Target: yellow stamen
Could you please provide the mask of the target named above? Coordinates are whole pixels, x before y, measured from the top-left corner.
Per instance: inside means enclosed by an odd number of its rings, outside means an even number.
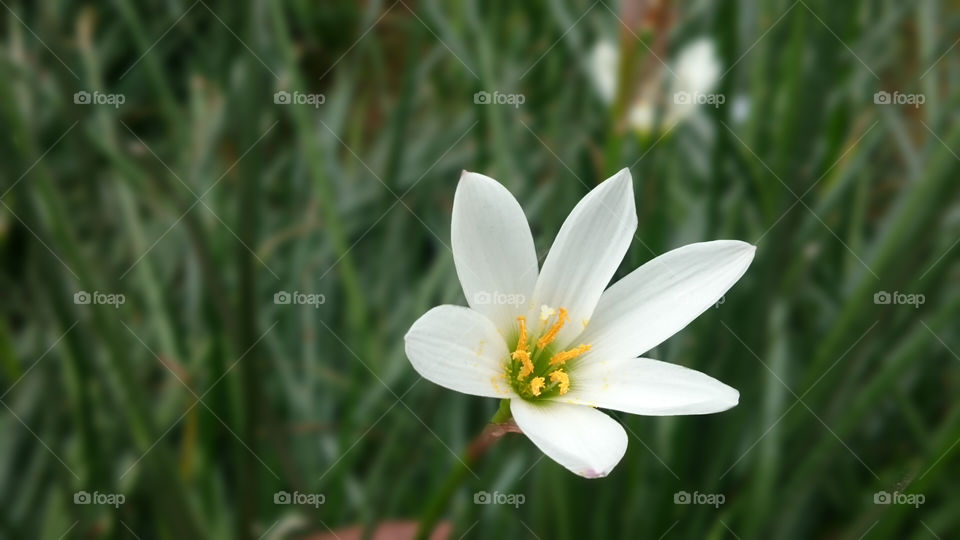
[[[563,395],[569,391],[570,382],[568,374],[561,370],[557,370],[550,373],[550,380],[553,382],[559,383],[559,394]]]
[[[553,341],[565,322],[569,320],[568,314],[567,310],[561,307],[558,312],[556,320],[546,333],[537,342],[537,347],[542,350],[544,348]]]
[[[534,366],[530,358],[530,355],[528,351],[521,351],[519,350],[512,353],[513,359],[521,361],[521,368],[518,374],[517,380],[522,380],[534,371]]]
[[[581,344],[575,348],[557,353],[550,358],[549,363],[551,365],[562,365],[567,361],[572,359],[591,349],[591,344]]]
[[[530,381],[530,387],[531,393],[535,396],[540,396],[541,390],[545,385],[545,379],[542,377],[536,377]]]
[[[522,380],[533,372],[534,367],[529,354],[528,338],[525,317],[519,316],[517,320],[519,324],[519,336],[516,350],[511,354],[511,358],[521,362],[521,368],[518,376],[518,380]]]
[[[519,336],[516,351],[528,351],[528,336],[526,326],[526,321],[524,316],[518,316],[517,320],[519,324]]]

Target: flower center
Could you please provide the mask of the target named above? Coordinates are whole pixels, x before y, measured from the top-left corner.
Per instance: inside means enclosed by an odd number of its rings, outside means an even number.
[[[561,307],[555,310],[546,305],[541,307],[538,336],[531,336],[525,316],[517,317],[519,332],[515,349],[511,353],[506,365],[507,377],[515,391],[525,399],[541,399],[565,394],[569,391],[571,383],[565,363],[582,354],[590,349],[590,344],[582,344],[567,350],[556,351],[551,345],[562,328],[569,320],[568,311]]]

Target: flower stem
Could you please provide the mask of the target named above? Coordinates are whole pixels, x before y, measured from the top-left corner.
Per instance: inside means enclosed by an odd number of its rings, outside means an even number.
[[[511,420],[510,403],[508,399],[504,399],[496,412],[480,434],[475,438],[450,472],[439,489],[430,501],[421,517],[418,531],[416,536],[416,540],[426,540],[435,527],[440,515],[448,505],[450,499],[473,465],[485,451],[505,434],[511,432],[520,432]]]
[[[490,420],[488,424],[503,424],[509,421],[512,417],[510,406],[510,399],[502,399],[498,409]]]

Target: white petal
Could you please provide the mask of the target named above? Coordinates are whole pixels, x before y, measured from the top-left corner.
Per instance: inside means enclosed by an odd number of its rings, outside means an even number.
[[[547,305],[553,308],[563,307],[569,311],[570,322],[564,326],[556,339],[556,347],[562,348],[581,333],[592,315],[600,297],[626,253],[637,225],[632,179],[629,170],[625,168],[596,187],[579,202],[565,221],[544,263],[534,294],[535,306]]]
[[[606,360],[587,363],[578,363],[571,371],[571,390],[557,400],[603,408],[618,410],[634,414],[658,416],[673,415],[706,414],[722,411],[737,406],[739,399],[738,391],[702,373],[682,366],[645,358],[628,358],[617,360]]]
[[[587,478],[605,477],[622,458],[627,446],[627,436],[621,425],[604,413],[589,407],[556,402],[531,403],[519,398],[511,400],[511,411],[518,426],[543,453],[574,473]]]
[[[601,298],[590,325],[577,341],[591,344],[591,350],[581,359],[585,363],[592,359],[631,358],[636,357],[652,349],[683,328],[720,299],[727,290],[740,279],[753,259],[756,247],[740,241],[722,240],[687,245],[657,257],[643,265],[609,288]]]
[[[479,174],[463,171],[454,199],[451,232],[455,266],[469,306],[491,319],[503,333],[509,334],[514,327],[516,317],[526,312],[538,275],[538,262],[532,236],[522,208],[506,188],[491,178]]]
[[[505,378],[505,372],[502,364],[509,354],[505,341],[491,321],[481,314],[463,306],[441,305],[430,310],[417,320],[405,336],[405,351],[415,370],[426,379],[437,384],[459,392],[486,397],[510,397],[515,395]]]

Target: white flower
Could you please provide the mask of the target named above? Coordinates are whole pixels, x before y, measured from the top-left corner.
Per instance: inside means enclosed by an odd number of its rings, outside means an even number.
[[[716,55],[713,43],[709,39],[701,38],[684,47],[679,53],[673,72],[675,76],[671,82],[672,94],[664,121],[665,127],[669,129],[687,118],[695,111],[697,106],[696,97],[711,93],[720,77],[720,65]],[[686,96],[690,99],[677,99],[678,95]]]
[[[676,75],[675,86],[676,90],[683,90],[691,92],[707,93],[713,90],[719,78],[721,68],[718,60],[713,42],[707,38],[700,38],[688,44],[679,52],[674,70]]]
[[[452,242],[455,266],[470,308],[448,305],[434,307],[415,322],[405,337],[406,353],[416,371],[426,379],[453,390],[479,396],[510,399],[510,409],[518,426],[544,453],[574,473],[590,478],[606,476],[624,455],[628,439],[621,425],[595,407],[646,415],[706,414],[726,410],[738,404],[738,391],[700,372],[660,361],[638,357],[666,340],[711,306],[740,278],[753,259],[755,247],[739,241],[723,240],[688,245],[656,257],[604,291],[627,250],[637,226],[631,174],[625,168],[589,192],[568,215],[540,271],[532,236],[521,207],[505,187],[489,177],[465,171],[461,177],[453,203]]]
[[[601,99],[607,104],[612,104],[617,89],[619,61],[619,51],[614,43],[605,40],[596,43],[589,54],[588,71],[591,80],[594,84]]]
[[[699,38],[681,48],[669,71],[661,64],[646,81],[642,82],[636,96],[632,99],[627,116],[630,126],[644,134],[654,130],[657,107],[663,107],[662,130],[668,131],[691,116],[697,110],[697,96],[704,96],[712,91],[719,80],[721,68],[713,42],[707,38]],[[591,49],[588,73],[601,99],[608,104],[612,104],[618,83],[619,61],[620,54],[615,44],[609,41],[600,41]]]

